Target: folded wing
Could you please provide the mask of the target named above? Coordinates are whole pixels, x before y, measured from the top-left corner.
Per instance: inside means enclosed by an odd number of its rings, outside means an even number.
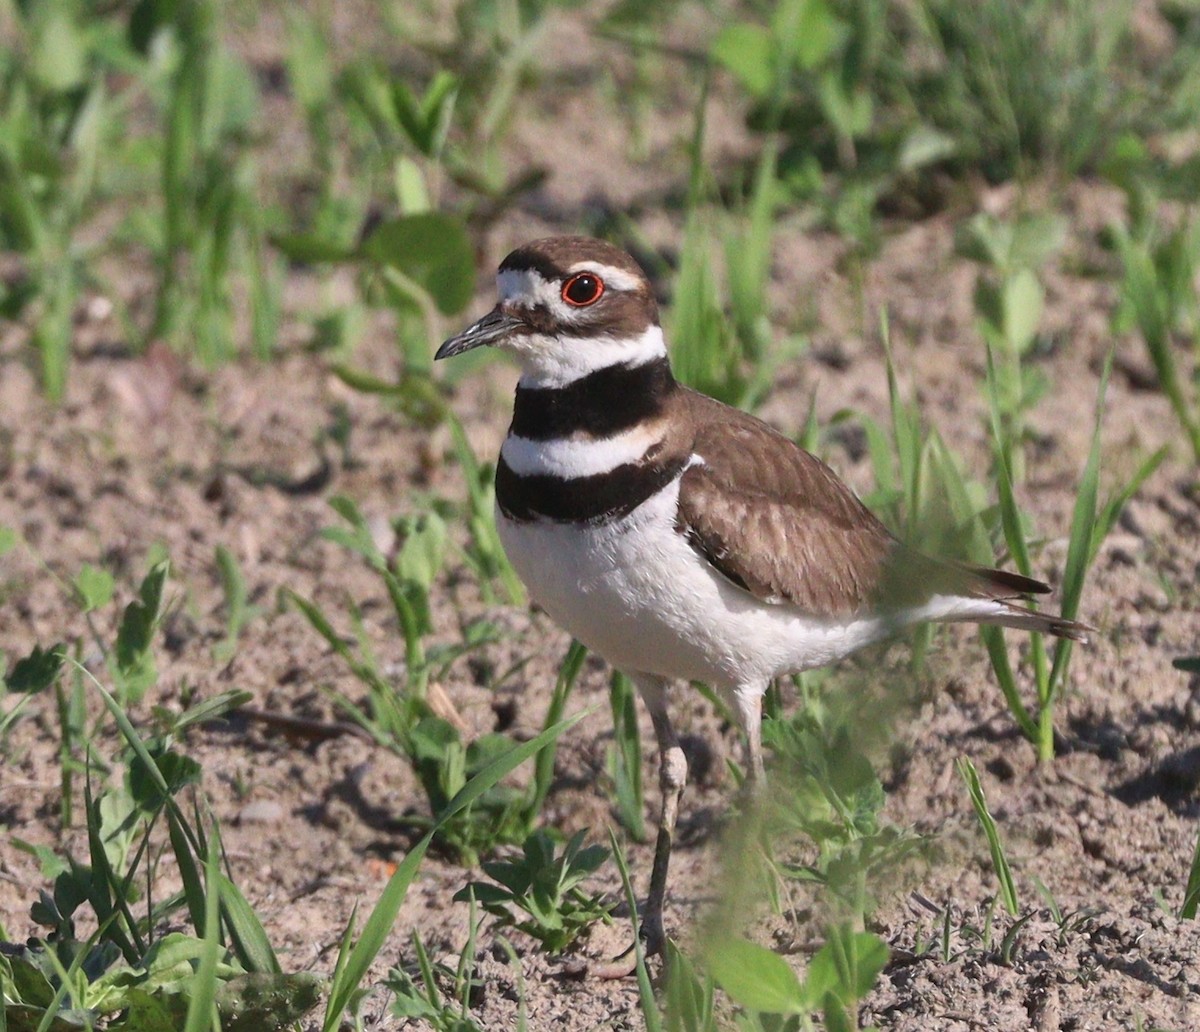
[[[724,408],[720,427],[705,421],[703,411],[695,413],[694,460],[682,476],[676,525],[697,552],[730,581],[764,602],[795,605],[814,615],[836,619],[865,611],[895,609],[919,605],[934,595],[950,594],[977,598],[1008,599],[1049,590],[1045,584],[1019,575],[935,560],[903,546],[824,463],[757,419],[741,414],[731,423]],[[702,410],[708,399],[692,394],[692,404]]]

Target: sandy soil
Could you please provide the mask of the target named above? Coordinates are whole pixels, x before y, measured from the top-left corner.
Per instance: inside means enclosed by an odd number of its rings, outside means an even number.
[[[932,858],[886,891],[874,922],[894,955],[860,1020],[894,1030],[1200,1028],[1200,929],[1176,918],[1200,812],[1200,681],[1172,669],[1171,659],[1197,651],[1200,491],[1166,400],[1134,374],[1146,365],[1134,341],[1117,342],[1123,362],[1110,387],[1104,427],[1106,488],[1123,480],[1149,451],[1168,442],[1174,451],[1134,500],[1101,550],[1086,590],[1082,617],[1099,629],[1094,645],[1077,651],[1061,713],[1062,756],[1041,767],[1006,715],[977,636],[967,628],[940,632],[885,765],[889,820],[929,835]],[[34,549],[0,557],[0,646],[10,657],[86,630],[61,584],[88,561],[116,574],[122,604],[136,587],[151,547],[162,546],[174,562],[159,685],[143,709],[242,687],[260,709],[332,722],[326,687],[362,696],[342,665],[279,592],[287,587],[342,615],[353,597],[384,662],[400,664],[404,647],[378,580],[317,532],[336,521],[327,499],[348,494],[378,528],[432,496],[463,497],[447,431],[417,429],[377,400],[351,392],[305,347],[304,298],[315,290],[314,273],[295,269],[289,276],[287,342],[279,362],[200,372],[163,353],[130,357],[119,325],[95,305],[79,315],[79,353],[65,404],[54,409],[40,399],[25,364],[22,330],[0,326],[0,525],[17,528]],[[225,830],[234,876],[260,914],[286,968],[329,972],[352,906],[369,906],[415,835],[403,818],[423,801],[406,763],[356,736],[309,742],[238,717],[191,733],[186,749],[203,764],[203,790]],[[779,227],[771,293],[776,327],[812,326],[808,351],[782,368],[762,414],[786,432],[798,432],[813,392],[822,421],[848,406],[885,420],[887,388],[875,312],[887,305],[902,376],[975,478],[987,476],[981,346],[972,324],[973,266],[953,256],[954,216],[891,226],[861,285],[844,269],[842,245],[785,213]],[[512,164],[545,163],[550,178],[483,241],[485,267],[531,236],[579,229],[598,208],[628,211],[664,252],[679,247],[682,217],[666,200],[684,179],[689,97],[681,87],[652,122],[647,156],[631,158],[617,117],[570,119],[575,101],[546,89],[512,139]],[[1022,499],[1046,539],[1037,566],[1048,581],[1059,579],[1114,298],[1111,283],[1074,274],[1099,256],[1095,234],[1120,208],[1110,190],[1086,182],[1071,188],[1068,255],[1049,273],[1045,327],[1054,345],[1041,361],[1056,388],[1029,418],[1037,438]],[[541,614],[487,605],[453,562],[435,589],[437,639],[454,641],[461,620],[487,615],[506,628],[503,640],[451,669],[442,686],[472,731],[539,729],[566,637]],[[571,978],[572,962],[613,952],[628,934],[620,919],[564,958],[546,958],[516,933],[521,978],[485,922],[476,1018],[484,1029],[513,1027],[522,994],[532,1028],[640,1028],[636,985]],[[0,921],[14,940],[34,932],[27,910],[44,884],[36,864],[11,838],[86,852],[78,829],[59,826],[56,720],[50,700],[39,699],[0,747]],[[566,832],[613,822],[603,783],[608,742],[607,669],[590,661],[570,707],[601,706],[562,741],[545,821]],[[667,921],[685,943],[704,911],[723,860],[722,817],[733,795],[717,761],[687,794]],[[475,873],[433,855],[423,867],[375,971],[413,960],[409,934],[419,930],[435,956],[457,957],[466,936],[466,906],[450,899]],[[1011,856],[1028,919],[1003,951],[1012,921],[991,905],[997,886],[955,759],[974,759]],[[504,431],[513,374],[495,368],[458,388],[454,407],[481,455],[493,456]],[[248,626],[231,661],[212,659],[225,630],[214,550],[221,544],[235,553],[261,615]],[[802,899],[782,915],[758,914],[753,934],[803,966],[806,945],[819,934]],[[679,725],[717,760],[737,743],[697,694],[679,691]],[[746,148],[739,120],[718,95],[709,129],[714,163]],[[832,436],[828,458],[856,488],[869,487],[868,463],[852,434]],[[595,51],[579,57],[579,23],[544,58],[589,83],[598,80]],[[386,372],[397,362],[385,320],[374,322],[355,361]],[[349,452],[313,441],[343,416],[351,429]],[[364,1008],[369,1027],[399,1027],[378,996]],[[649,873],[650,845],[629,845],[640,887]],[[648,723],[643,716],[649,808],[657,807]],[[989,209],[1011,210],[1015,197],[1003,190],[981,199]],[[908,656],[900,644],[882,655],[897,678]],[[607,864],[594,887],[619,895],[616,870]],[[530,656],[520,675],[494,687],[491,676]],[[1042,882],[1065,917],[1058,922],[1034,886]],[[134,273],[122,281],[133,302],[146,284]],[[96,622],[110,634],[120,614],[115,605]],[[942,948],[945,907],[950,909],[948,950]]]

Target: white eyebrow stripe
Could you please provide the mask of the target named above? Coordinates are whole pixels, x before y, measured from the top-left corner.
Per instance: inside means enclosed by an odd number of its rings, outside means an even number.
[[[594,273],[609,287],[617,291],[628,292],[636,291],[640,286],[642,282],[641,278],[619,268],[590,260],[574,263],[567,271],[571,275],[586,271]]]
[[[533,270],[520,270],[510,269],[499,272],[497,276],[497,289],[502,301],[517,298],[525,299],[534,304],[541,304],[551,308],[563,308],[560,288],[557,282],[549,281]]]

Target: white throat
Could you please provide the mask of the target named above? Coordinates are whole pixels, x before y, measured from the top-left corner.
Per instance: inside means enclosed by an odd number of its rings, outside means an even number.
[[[665,341],[661,327],[653,325],[637,335],[626,337],[603,336],[593,337],[552,336],[540,334],[523,335],[505,342],[499,346],[516,358],[522,370],[520,386],[528,388],[560,388],[599,370],[618,365],[637,367],[667,356]]]

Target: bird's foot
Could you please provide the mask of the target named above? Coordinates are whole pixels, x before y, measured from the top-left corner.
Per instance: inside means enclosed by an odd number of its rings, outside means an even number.
[[[607,963],[592,969],[594,977],[605,980],[623,979],[633,974],[637,968],[638,957],[637,942],[631,944],[623,952]],[[663,954],[666,939],[661,913],[646,915],[642,920],[640,929],[641,951],[644,958]]]

